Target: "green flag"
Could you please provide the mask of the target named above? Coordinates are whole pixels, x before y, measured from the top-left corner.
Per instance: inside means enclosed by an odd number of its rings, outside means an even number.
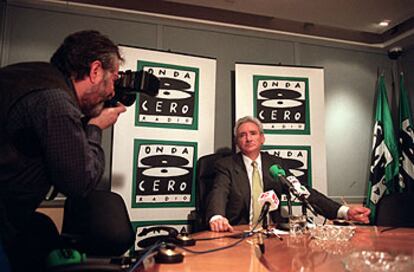
[[[388,194],[395,191],[394,182],[395,177],[398,175],[399,164],[398,159],[398,149],[395,138],[391,113],[389,108],[384,77],[380,76],[378,84],[377,99],[374,130],[373,131],[373,138],[371,156],[370,174],[369,179],[367,201],[366,206],[371,209],[370,221],[374,224],[376,213],[376,205],[384,194]]]
[[[399,186],[402,191],[414,191],[414,152],[413,154],[414,146],[414,138],[413,125],[410,106],[407,92],[406,92],[404,84],[404,78],[401,72],[400,79],[400,92],[399,115],[399,121],[400,125],[399,130],[399,144],[400,158],[399,181]]]

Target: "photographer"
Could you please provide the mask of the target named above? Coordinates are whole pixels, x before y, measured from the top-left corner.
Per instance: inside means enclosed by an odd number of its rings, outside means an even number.
[[[101,144],[102,130],[114,124],[121,113],[126,111],[125,106],[119,103],[114,107],[104,107],[104,102],[114,97],[114,83],[118,76],[119,65],[122,60],[117,46],[105,36],[96,31],[81,31],[68,36],[53,55],[50,63],[36,62],[13,64],[0,69],[0,238],[14,271],[40,271],[45,256],[55,245],[57,234],[52,230],[46,232],[35,212],[52,185],[66,196],[84,196],[96,187],[102,176],[104,169],[104,153]]]

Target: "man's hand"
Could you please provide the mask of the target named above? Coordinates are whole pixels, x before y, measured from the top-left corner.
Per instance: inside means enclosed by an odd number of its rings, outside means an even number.
[[[369,223],[369,215],[371,211],[368,208],[364,207],[350,207],[347,214],[348,216],[348,220],[360,222],[367,224]]]
[[[228,219],[224,217],[220,217],[212,221],[209,222],[211,231],[218,232],[227,232],[227,231],[231,232],[233,231],[233,227],[229,224]]]
[[[114,107],[108,107],[103,109],[99,116],[98,116],[94,118],[90,119],[89,124],[95,125],[102,129],[102,130],[107,128],[114,124],[117,120],[120,114],[126,111],[126,107],[123,104],[119,103]]]

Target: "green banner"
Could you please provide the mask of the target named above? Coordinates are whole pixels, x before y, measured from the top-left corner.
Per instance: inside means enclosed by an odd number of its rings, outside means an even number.
[[[414,138],[413,125],[410,106],[409,102],[408,95],[405,89],[404,80],[403,74],[401,72],[400,79],[400,92],[399,115],[399,121],[400,125],[399,130],[399,142],[400,160],[399,179],[399,183],[398,183],[400,191],[414,191],[414,155],[412,151],[414,148]]]
[[[370,221],[374,224],[376,213],[376,206],[384,194],[388,194],[395,191],[394,179],[398,174],[399,165],[398,160],[398,149],[394,133],[392,117],[388,103],[386,87],[383,76],[381,74],[378,84],[376,109],[374,130],[373,131],[373,139],[371,157],[370,173],[369,177],[367,201],[366,206],[371,209]]]

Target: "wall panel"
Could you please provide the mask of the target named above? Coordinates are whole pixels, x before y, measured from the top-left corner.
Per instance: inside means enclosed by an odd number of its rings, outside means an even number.
[[[137,14],[87,8],[70,8],[54,5],[48,6],[42,5],[7,2],[1,4],[5,10],[1,36],[2,53],[0,62],[2,66],[16,62],[32,60],[47,60],[65,36],[75,31],[83,29],[96,29],[106,34],[119,44],[193,54],[217,59],[217,77],[216,112],[214,145],[216,149],[231,145],[232,116],[231,109],[232,94],[231,77],[235,62],[314,66],[323,67],[325,72],[326,131],[328,193],[332,196],[343,196],[360,201],[365,194],[368,172],[368,162],[371,142],[372,124],[376,75],[379,68],[390,74],[391,63],[388,59],[384,50],[353,46],[337,43],[218,26],[207,25]],[[104,135],[104,146],[108,159],[104,185],[108,187],[109,165],[111,149],[111,131],[107,130]],[[412,65],[413,53],[412,49],[404,66],[408,70]],[[413,80],[408,78],[408,89],[412,92]],[[386,74],[388,85],[390,80]]]

